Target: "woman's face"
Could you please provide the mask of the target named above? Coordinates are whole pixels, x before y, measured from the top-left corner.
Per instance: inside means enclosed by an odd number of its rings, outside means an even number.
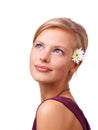
[[[30,56],[30,71],[32,76],[36,81],[44,83],[52,83],[65,82],[67,78],[69,71],[71,71],[73,62],[72,63],[73,45],[73,38],[72,34],[71,34],[67,31],[61,30],[63,29],[55,28],[50,28],[52,29],[47,29],[40,33],[40,34],[36,39],[33,45]]]

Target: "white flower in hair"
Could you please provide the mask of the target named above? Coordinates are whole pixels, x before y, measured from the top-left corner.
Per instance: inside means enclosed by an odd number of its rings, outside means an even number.
[[[78,48],[80,49],[76,49],[73,54],[72,56],[72,60],[78,64],[81,60],[82,61],[85,55],[84,50],[83,52],[82,48]]]

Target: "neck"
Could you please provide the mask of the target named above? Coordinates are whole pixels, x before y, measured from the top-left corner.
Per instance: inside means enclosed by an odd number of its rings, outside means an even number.
[[[52,85],[54,84],[48,85],[50,84],[46,85],[45,84],[43,85],[44,84],[39,84],[40,88],[41,97],[41,101],[43,101],[43,100],[57,96],[59,96],[64,93],[64,92],[69,90],[69,85],[68,84],[64,85],[60,86],[62,85]]]

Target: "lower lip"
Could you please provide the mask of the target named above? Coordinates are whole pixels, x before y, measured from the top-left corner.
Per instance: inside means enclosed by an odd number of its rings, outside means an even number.
[[[42,67],[36,66],[35,65],[36,70],[42,72],[49,72],[50,70]]]

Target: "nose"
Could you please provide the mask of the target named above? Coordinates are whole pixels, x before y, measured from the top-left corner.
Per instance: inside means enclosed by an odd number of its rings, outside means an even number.
[[[50,60],[50,54],[49,50],[44,50],[40,56],[40,61],[43,62],[49,62]]]

